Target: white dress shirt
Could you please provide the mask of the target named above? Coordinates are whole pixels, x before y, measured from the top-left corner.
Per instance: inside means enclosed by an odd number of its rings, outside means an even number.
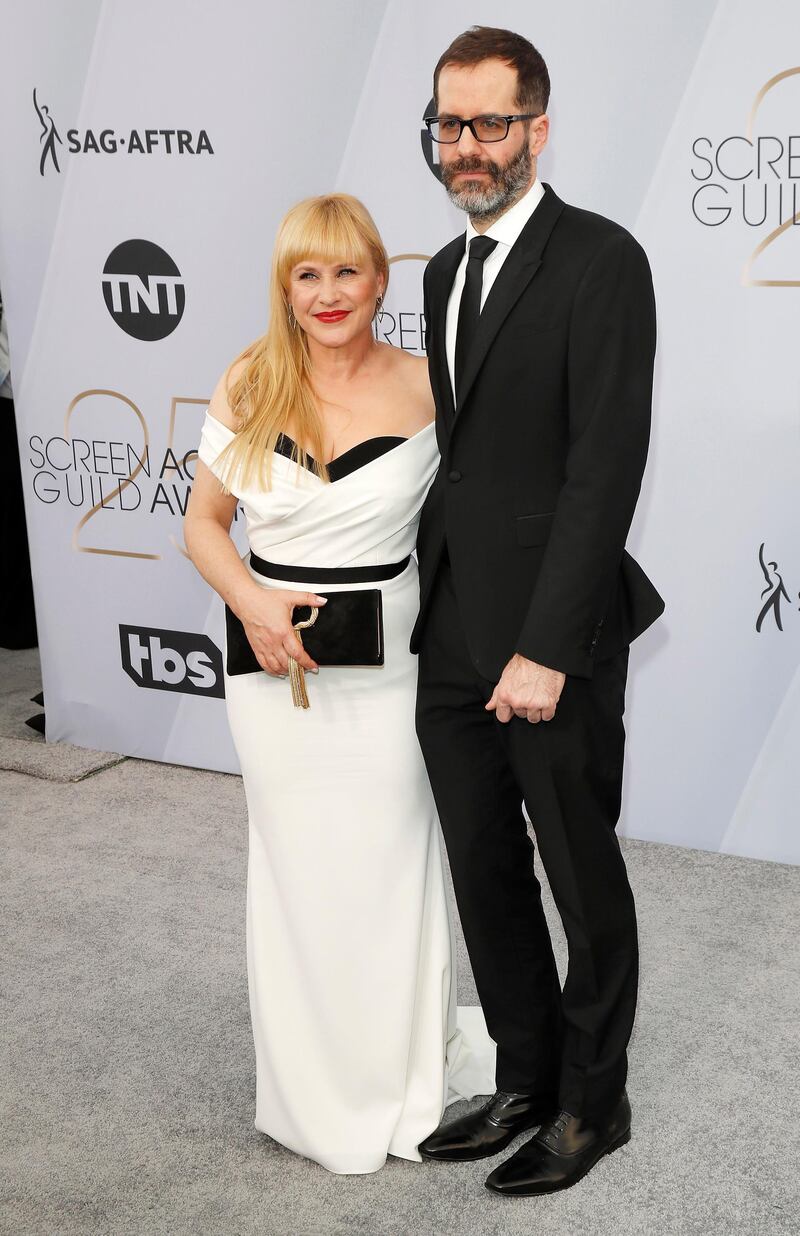
[[[544,189],[537,177],[523,197],[489,227],[483,235],[498,241],[496,247],[486,259],[483,265],[481,305],[482,310],[489,292],[509,252],[544,195]],[[448,302],[446,314],[446,355],[455,402],[455,357],[458,316],[465,281],[469,242],[479,234],[468,221],[465,237],[465,248],[464,255],[457,269]]]

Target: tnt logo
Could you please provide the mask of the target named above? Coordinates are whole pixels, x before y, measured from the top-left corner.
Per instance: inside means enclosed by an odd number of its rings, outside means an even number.
[[[432,141],[423,117],[435,115],[434,99],[431,98],[423,114],[420,137],[423,154],[429,169],[441,183],[442,176],[437,144]]]
[[[141,687],[219,698],[224,698],[224,687],[222,655],[218,647],[204,634],[119,625],[122,664],[125,671],[136,684]]]
[[[104,299],[110,314],[119,327],[134,338],[145,341],[157,341],[170,335],[181,321],[185,305],[185,288],[179,269],[171,257],[155,243],[135,238],[122,243],[112,251],[104,265],[102,283]]]

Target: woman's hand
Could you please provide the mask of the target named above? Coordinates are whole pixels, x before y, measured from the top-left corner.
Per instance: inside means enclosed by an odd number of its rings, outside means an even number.
[[[288,675],[288,659],[290,655],[305,669],[317,670],[316,664],[304,650],[293,627],[293,609],[297,606],[323,606],[327,600],[313,593],[269,588],[257,583],[248,572],[230,536],[230,529],[238,499],[231,495],[225,495],[216,476],[198,459],[184,529],[187,549],[191,559],[205,579],[231,608],[244,625],[246,635],[260,666],[270,675],[280,677]]]
[[[262,668],[273,677],[285,677],[288,673],[288,659],[291,655],[305,670],[316,671],[318,667],[304,649],[293,627],[293,609],[298,606],[322,607],[327,599],[313,593],[267,588],[256,584],[241,607],[238,615],[243,624],[247,638]]]

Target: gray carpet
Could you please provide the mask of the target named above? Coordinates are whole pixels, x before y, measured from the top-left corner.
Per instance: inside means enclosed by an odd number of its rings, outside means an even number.
[[[116,764],[127,758],[117,754],[92,750],[61,742],[45,744],[44,740],[36,741],[0,736],[0,770],[13,771],[53,781],[77,781]]]
[[[25,723],[42,711],[41,706],[33,703],[31,698],[41,691],[41,678],[38,649],[12,651],[0,649],[0,770],[7,770],[58,781],[77,781],[120,762],[125,756],[78,747],[68,743],[45,743],[43,736]]]
[[[642,924],[641,1008],[631,1050],[632,1141],[569,1192],[538,1200],[508,1200],[489,1195],[482,1183],[493,1162],[451,1166],[390,1161],[372,1177],[337,1177],[281,1148],[253,1129],[254,1081],[244,958],[245,820],[241,781],[234,777],[130,759],[77,784],[1,772],[3,888],[2,1045],[0,1088],[0,1231],[18,1236],[93,1234],[328,1236],[579,1234],[791,1233],[798,1231],[798,972],[797,917],[799,869],[653,844],[624,843]],[[459,932],[461,1001],[476,1002]],[[0,653],[0,674],[14,656]]]

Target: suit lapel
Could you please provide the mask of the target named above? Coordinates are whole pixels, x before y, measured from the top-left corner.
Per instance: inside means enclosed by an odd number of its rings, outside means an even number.
[[[445,247],[436,258],[435,279],[432,294],[431,354],[432,358],[431,374],[437,408],[441,410],[448,433],[455,418],[455,409],[446,351],[446,320],[448,300],[457,269],[465,250],[464,236],[459,236]]]
[[[473,345],[463,377],[460,401],[450,423],[454,426],[468,398],[471,389],[490,348],[508,314],[536,274],[542,262],[543,251],[564,205],[549,186],[544,185],[545,194],[508,254],[486,299],[479,321]],[[437,306],[437,326],[441,325],[442,353],[444,350],[444,321],[446,314],[446,298],[444,304]],[[445,356],[444,367],[451,408],[453,403]]]

